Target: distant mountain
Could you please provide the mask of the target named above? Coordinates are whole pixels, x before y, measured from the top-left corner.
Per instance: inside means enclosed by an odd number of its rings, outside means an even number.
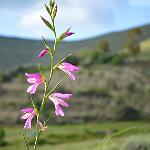
[[[12,38],[0,36],[0,70],[1,72],[4,68],[6,70],[12,67],[24,64],[32,64],[37,61],[37,56],[39,52],[43,47],[43,44],[41,40],[33,40],[17,38]],[[69,42],[62,42],[58,48],[59,57],[63,57],[63,55],[69,52],[75,53],[76,52],[80,50],[88,50],[93,49],[97,47],[100,40],[102,39],[106,39],[109,41],[111,49],[113,50],[117,50],[122,48],[126,40],[127,35],[127,31],[123,31],[121,32],[116,32],[104,35],[89,39],[79,41]],[[144,25],[146,26],[142,26],[138,27],[142,30],[142,35],[141,35],[139,40],[142,41],[150,37],[150,25]],[[54,42],[50,41],[49,41],[50,46]]]

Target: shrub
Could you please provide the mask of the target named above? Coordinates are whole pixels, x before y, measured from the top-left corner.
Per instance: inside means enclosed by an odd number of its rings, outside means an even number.
[[[0,146],[2,146],[6,145],[6,142],[4,142],[5,134],[5,133],[4,129],[0,129]]]
[[[137,120],[141,118],[140,113],[138,110],[133,107],[129,106],[122,106],[119,108],[117,108],[116,113],[116,119],[120,121],[128,121],[133,120],[131,121],[136,120]]]
[[[67,58],[66,57],[66,61],[74,65],[79,65],[80,64],[80,60],[77,56],[73,55],[71,56]]]
[[[0,82],[9,82],[11,79],[12,78],[8,75],[3,73],[0,73]]]
[[[116,54],[112,56],[110,63],[114,65],[117,65],[122,64],[126,61],[125,60],[128,56],[128,55],[123,53],[121,54]]]
[[[110,93],[108,89],[104,88],[93,87],[89,87],[89,88],[83,91],[83,90],[78,91],[78,94],[81,95],[92,95],[104,97],[110,97]]]
[[[99,44],[100,51],[105,53],[108,52],[109,48],[109,43],[107,39],[102,39]]]

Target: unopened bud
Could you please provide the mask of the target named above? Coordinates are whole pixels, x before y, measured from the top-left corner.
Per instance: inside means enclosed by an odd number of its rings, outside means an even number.
[[[44,132],[46,129],[47,131],[48,126],[44,126],[41,121],[38,121],[38,124],[40,128],[40,130]]]
[[[52,12],[52,16],[54,20],[57,14],[57,5],[55,4],[53,9]]]
[[[55,2],[56,1],[52,0],[50,2],[50,9],[52,10],[54,8]]]

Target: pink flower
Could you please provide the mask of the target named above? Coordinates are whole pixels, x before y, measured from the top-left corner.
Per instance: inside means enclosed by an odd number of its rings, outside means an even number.
[[[49,50],[47,48],[43,50],[42,50],[39,55],[38,57],[41,58],[45,56],[47,53],[48,55]]]
[[[63,100],[63,99],[67,99],[71,97],[72,95],[73,94],[69,94],[57,93],[53,93],[55,94],[51,94],[49,97],[50,100],[54,103],[55,107],[55,113],[57,116],[61,115],[59,116],[64,116],[64,113],[60,105],[65,106],[63,107],[67,107],[70,105],[68,103]]]
[[[32,83],[31,87],[30,85],[29,88],[27,90],[28,93],[33,94],[36,92],[36,88],[41,84],[44,82],[42,75],[38,73],[28,74],[30,73],[25,73],[26,77],[27,77],[27,81],[28,83]]]
[[[32,120],[34,117],[36,113],[35,112],[33,108],[25,108],[27,109],[23,109],[20,111],[24,114],[21,116],[21,119],[26,120],[24,127],[26,129],[31,129],[31,124]]]
[[[76,33],[70,32],[65,32],[65,37],[68,37]]]
[[[73,65],[69,63],[65,62],[63,63],[59,64],[61,65],[56,66],[63,71],[73,80],[77,79],[75,77],[71,72],[75,72],[79,70],[80,68]]]

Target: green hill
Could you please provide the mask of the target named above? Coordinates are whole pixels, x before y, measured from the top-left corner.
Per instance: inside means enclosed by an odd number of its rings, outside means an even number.
[[[25,63],[26,64],[32,64],[37,61],[37,56],[39,52],[43,47],[42,41],[40,40],[33,40],[17,38],[3,37],[1,35],[0,40],[0,72],[3,68],[4,69],[6,70],[11,68],[12,67],[20,65]],[[124,31],[120,32],[116,32],[100,36],[93,38],[80,41],[68,42],[62,42],[60,46],[58,47],[58,51],[59,55],[63,55],[69,52],[73,52],[72,53],[76,52],[80,50],[87,50],[92,48],[92,49],[96,48],[98,44],[101,39],[107,39],[109,42],[111,49],[112,50],[117,50],[122,48],[126,40],[127,36],[127,31]],[[142,31],[142,34],[139,39],[141,41],[143,41],[149,37],[150,37],[150,25],[147,25],[139,27]],[[49,41],[50,45],[52,44],[52,41]]]

